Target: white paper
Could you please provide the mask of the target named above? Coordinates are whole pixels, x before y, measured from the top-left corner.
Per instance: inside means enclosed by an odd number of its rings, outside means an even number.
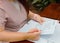
[[[45,22],[42,24],[39,23],[33,20],[31,20],[21,28],[18,32],[27,32],[31,29],[36,28],[40,30],[42,30],[41,35],[52,34],[54,33],[55,28],[57,21],[57,20],[50,19],[46,18],[44,18]]]
[[[34,41],[34,43],[48,43],[48,40],[41,38],[37,41]]]
[[[42,35],[53,34],[54,32],[57,21],[57,20],[50,19],[48,18],[44,18],[45,21],[42,25],[37,22],[33,20],[31,20],[21,28],[18,32],[27,32],[31,29],[36,28],[40,30],[42,30],[41,36]],[[39,43],[48,43],[48,41],[47,40],[40,37],[40,39],[36,41],[34,41],[32,42]],[[51,41],[50,43],[52,43]]]

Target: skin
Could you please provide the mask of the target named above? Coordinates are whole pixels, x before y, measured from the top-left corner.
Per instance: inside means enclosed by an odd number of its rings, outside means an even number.
[[[32,29],[27,32],[9,32],[4,30],[5,28],[1,26],[0,29],[0,41],[4,41],[11,42],[17,41],[28,40],[38,40],[40,36],[41,31],[36,28]],[[42,23],[43,22],[42,17],[38,15],[33,13],[30,11],[29,12],[28,18],[29,17],[31,19],[33,19],[39,22],[40,23]],[[9,2],[13,1],[14,0],[9,0]],[[0,12],[1,12],[1,11],[0,10]],[[34,18],[34,16],[35,16],[35,17]],[[37,19],[36,20],[36,18],[37,18]]]
[[[41,16],[30,11],[29,12],[28,18],[29,16],[29,18],[34,20],[40,23],[41,25],[44,21],[43,17],[41,17]]]

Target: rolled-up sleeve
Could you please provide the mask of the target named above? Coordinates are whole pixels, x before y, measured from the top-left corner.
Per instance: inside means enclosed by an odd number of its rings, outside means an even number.
[[[0,8],[0,31],[4,30],[5,26],[7,20],[6,19],[5,11],[4,10]]]

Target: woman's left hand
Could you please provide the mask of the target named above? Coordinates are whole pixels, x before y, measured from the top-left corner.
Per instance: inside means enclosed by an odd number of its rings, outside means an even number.
[[[43,17],[41,17],[41,16],[30,11],[29,12],[29,17],[34,20],[40,23],[41,25],[44,21]]]
[[[34,14],[34,15],[33,19],[41,24],[44,22],[43,16],[42,18],[40,15],[37,14]]]

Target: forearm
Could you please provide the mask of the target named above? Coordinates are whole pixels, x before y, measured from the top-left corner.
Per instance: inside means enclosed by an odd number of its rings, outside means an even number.
[[[0,41],[6,41],[10,42],[19,41],[26,40],[28,36],[28,33],[24,33],[18,32],[9,32],[4,31],[0,32]]]

